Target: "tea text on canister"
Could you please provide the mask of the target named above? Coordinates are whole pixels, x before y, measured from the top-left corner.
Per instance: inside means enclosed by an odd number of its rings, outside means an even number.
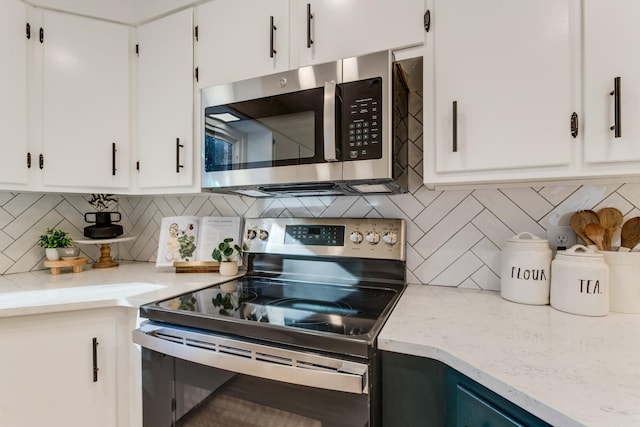
[[[600,281],[597,279],[580,279],[580,293],[593,294],[601,294],[600,287]]]

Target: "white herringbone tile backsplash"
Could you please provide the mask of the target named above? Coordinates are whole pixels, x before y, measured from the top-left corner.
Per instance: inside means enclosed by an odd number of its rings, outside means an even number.
[[[422,97],[420,91],[409,95],[409,193],[395,196],[335,197],[319,197],[276,199],[254,199],[245,197],[202,194],[187,196],[123,196],[118,198],[125,234],[138,236],[134,241],[112,245],[112,256],[120,259],[155,262],[161,217],[179,215],[265,217],[380,217],[405,219],[407,226],[407,276],[410,283],[477,288],[499,290],[499,267],[500,251],[506,239],[524,230],[543,237],[548,226],[569,225],[570,216],[577,210],[616,206],[628,218],[640,215],[640,184],[593,185],[462,191],[430,191],[422,185]],[[5,274],[43,269],[44,251],[36,245],[37,237],[48,227],[60,227],[79,239],[85,226],[84,213],[92,210],[87,202],[89,195],[70,195],[0,192],[0,273]],[[82,245],[81,249],[93,262],[99,258],[98,245]]]
[[[608,206],[616,207],[624,213],[626,219],[640,215],[640,184],[609,184],[605,185],[561,186],[510,189],[455,191],[429,191],[421,184],[405,195],[353,197],[320,197],[277,199],[255,199],[244,197],[202,194],[187,196],[119,196],[119,208],[125,233],[138,236],[134,241],[115,245],[113,252],[120,259],[155,262],[161,217],[175,215],[267,217],[278,216],[323,217],[392,217],[405,219],[408,233],[407,258],[407,275],[409,283],[466,287],[499,290],[499,263],[500,251],[506,239],[525,229],[543,237],[548,226],[569,225],[570,216],[578,209],[597,209]],[[37,237],[47,227],[61,227],[79,239],[86,224],[83,218],[84,212],[90,211],[87,195],[62,195],[23,193],[0,193],[0,270],[5,274],[41,269],[45,251],[36,246]],[[94,261],[99,255],[98,247],[82,245],[81,249]]]

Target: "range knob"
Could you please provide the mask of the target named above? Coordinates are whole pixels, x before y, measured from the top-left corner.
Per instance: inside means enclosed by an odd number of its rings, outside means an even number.
[[[387,231],[383,236],[383,241],[387,244],[391,246],[397,243],[397,233],[394,231]]]
[[[267,239],[269,235],[268,231],[262,229],[260,230],[259,231],[258,236],[260,240],[265,240]]]
[[[255,238],[256,236],[256,231],[252,229],[248,229],[250,230],[247,230],[247,239],[251,240]]]
[[[359,231],[354,231],[352,232],[351,232],[349,237],[350,241],[354,243],[355,244],[360,244],[363,240],[363,236],[361,232]]]
[[[368,231],[366,235],[366,240],[371,244],[376,244],[379,242],[380,238],[380,236],[378,232],[374,231]]]

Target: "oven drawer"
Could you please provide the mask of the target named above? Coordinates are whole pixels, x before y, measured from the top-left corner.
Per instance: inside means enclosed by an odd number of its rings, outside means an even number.
[[[133,331],[133,341],[141,346],[157,352],[211,367],[277,381],[330,390],[361,394],[368,394],[368,365],[309,353],[295,351],[217,336],[188,330],[156,325],[147,322],[142,324],[140,329]]]

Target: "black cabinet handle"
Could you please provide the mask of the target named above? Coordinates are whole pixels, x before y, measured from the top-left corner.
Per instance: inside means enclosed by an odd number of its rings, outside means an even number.
[[[452,150],[453,152],[457,152],[458,148],[458,143],[457,138],[458,140],[457,121],[457,101],[453,101],[452,106],[452,113],[453,117],[452,122]]]
[[[609,94],[614,96],[614,125],[610,127],[610,130],[614,131],[614,137],[617,138],[621,137],[621,102],[620,100],[621,96],[620,81],[621,77],[614,77],[614,90]]]
[[[96,337],[95,336],[92,340],[93,362],[93,382],[97,382],[98,380],[98,375],[99,367],[98,369],[97,351],[97,347],[99,344]]]
[[[313,15],[311,12],[311,5],[309,2],[307,5],[307,48],[311,48],[311,46],[314,42],[311,38],[311,20],[313,19]]]
[[[272,59],[276,53],[277,55],[277,52],[274,47],[274,38],[275,32],[277,28],[274,24],[274,17],[270,15],[270,56]]]
[[[184,148],[184,145],[180,144],[180,139],[176,137],[176,173],[180,173],[180,168],[183,168],[184,166],[180,164],[180,148]]]
[[[43,154],[40,154],[39,157],[39,169],[41,169],[41,171],[44,167],[44,158]]]
[[[112,176],[115,176],[116,174],[117,169],[116,166],[116,151],[117,153],[116,143],[112,143]]]
[[[424,15],[423,17],[423,21],[425,33],[430,31],[431,21],[431,17],[430,10],[427,10]]]
[[[31,154],[29,151],[27,154],[27,168],[30,169],[31,167],[32,161]]]

